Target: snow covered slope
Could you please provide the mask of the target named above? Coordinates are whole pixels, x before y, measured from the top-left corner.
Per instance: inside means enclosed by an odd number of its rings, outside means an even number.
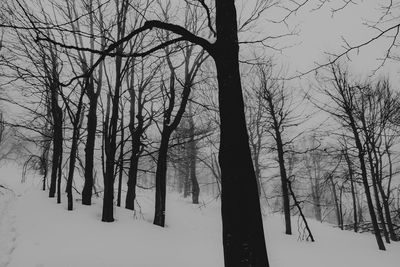
[[[152,192],[139,194],[139,202],[141,209],[134,217],[132,213],[122,208],[115,208],[115,223],[101,223],[101,200],[96,198],[94,206],[89,207],[83,206],[77,201],[74,211],[67,211],[65,204],[57,205],[54,199],[47,199],[47,192],[40,191],[38,187],[32,185],[16,193],[15,197],[9,195],[6,203],[4,194],[1,198],[0,225],[0,239],[2,243],[0,247],[0,266],[15,267],[87,267],[91,266],[118,267],[130,266],[139,267],[210,267],[223,266],[221,231],[221,222],[218,203],[214,201],[204,206],[195,206],[173,194],[168,195],[167,203],[167,227],[163,229],[152,225]],[[265,217],[266,238],[271,267],[305,266],[310,267],[398,267],[400,262],[400,242],[388,246],[385,252],[377,250],[373,235],[367,234],[356,234],[310,220],[310,223],[317,242],[298,241],[296,218],[293,218],[294,236],[286,236],[283,231],[283,218],[278,215]]]

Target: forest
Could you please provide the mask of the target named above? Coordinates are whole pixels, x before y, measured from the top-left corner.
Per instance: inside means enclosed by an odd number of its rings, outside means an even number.
[[[398,87],[400,4],[395,1],[257,0],[246,1],[222,0],[1,0],[0,7],[0,239],[6,240],[0,248],[0,266],[204,266],[249,267],[290,266],[282,262],[286,256],[301,254],[303,248],[311,253],[343,235],[336,245],[350,251],[355,247],[364,253],[387,259],[381,266],[397,266],[400,260],[400,91]],[[171,262],[164,256],[182,236],[183,261]],[[52,251],[29,248],[27,241],[37,228],[42,230],[39,243]],[[292,260],[291,266],[328,266],[334,250],[318,259],[320,265]],[[357,261],[355,251],[341,266],[378,266],[372,261]],[[323,21],[330,21],[339,35],[333,42],[334,30]],[[352,245],[352,240],[357,240],[369,246]],[[218,261],[207,254],[212,247]],[[127,262],[117,256],[122,248]],[[80,236],[80,241],[71,241],[76,233]],[[154,239],[157,247],[146,244]],[[180,258],[176,250],[171,257]],[[101,242],[103,250],[95,250]],[[351,36],[345,36],[346,28]]]

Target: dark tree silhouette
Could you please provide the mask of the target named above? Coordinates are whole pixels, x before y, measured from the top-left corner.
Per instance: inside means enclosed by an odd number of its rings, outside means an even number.
[[[320,90],[332,100],[335,106],[320,107],[336,118],[345,128],[349,130],[352,135],[357,151],[357,155],[361,171],[361,175],[373,229],[378,246],[380,250],[386,250],[381,236],[373,202],[368,179],[368,175],[365,156],[366,152],[362,140],[362,136],[360,130],[360,123],[357,119],[356,114],[358,113],[356,99],[357,99],[356,90],[357,86],[350,84],[348,72],[338,65],[332,64],[329,70],[331,75],[330,82],[333,88],[324,88]]]
[[[239,62],[238,24],[236,9],[234,0],[216,0],[215,5],[212,9],[207,6],[204,1],[199,1],[205,12],[209,21],[208,25],[211,32],[215,37],[215,42],[211,43],[205,39],[194,34],[182,26],[155,20],[147,20],[142,26],[131,31],[125,35],[118,35],[118,39],[102,51],[66,45],[43,33],[32,19],[31,26],[37,33],[36,42],[48,42],[67,49],[83,50],[101,55],[89,71],[82,75],[73,78],[67,85],[82,77],[90,77],[97,66],[108,56],[120,56],[145,56],[168,46],[185,40],[200,46],[209,53],[214,60],[217,72],[220,120],[220,139],[219,162],[221,170],[221,191],[223,239],[225,266],[247,266],[264,267],[269,266],[265,243],[261,212],[258,194],[256,177],[251,156],[245,118]],[[119,84],[115,88],[110,123],[110,140],[106,142],[106,173],[104,181],[105,186],[102,221],[113,221],[113,185],[115,146],[115,136],[118,110]],[[121,45],[139,34],[153,29],[157,29],[171,32],[179,37],[162,43],[142,52],[126,54],[120,49]],[[155,222],[161,224],[163,215],[158,212],[159,213]],[[215,10],[215,30],[210,10]],[[257,18],[258,12],[255,12],[253,18]],[[117,77],[117,83],[121,80]]]

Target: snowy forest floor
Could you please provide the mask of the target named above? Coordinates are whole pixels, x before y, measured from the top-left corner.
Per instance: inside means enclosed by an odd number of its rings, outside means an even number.
[[[20,185],[20,171],[12,167],[2,167],[0,171],[0,183],[9,187],[14,191],[1,190],[0,199],[0,267],[77,267],[86,266],[123,267],[127,266],[144,267],[223,267],[220,208],[218,201],[213,201],[205,205],[196,206],[175,194],[169,194],[167,198],[167,228],[152,226],[153,192],[140,192],[138,198],[141,211],[134,216],[131,212],[122,208],[115,208],[115,223],[101,223],[101,199],[95,199],[93,206],[81,206],[79,200],[75,202],[75,211],[66,211],[66,204],[57,205],[55,199],[47,199],[47,192],[41,191],[39,186],[32,179]],[[398,267],[400,260],[400,243],[395,243],[387,246],[387,251],[378,251],[373,235],[367,233],[361,234],[341,230],[330,225],[309,220],[316,242],[299,241],[297,227],[297,218],[293,217],[293,236],[284,235],[282,215],[264,216],[264,224],[269,258],[271,267],[288,267],[292,266],[323,267]]]

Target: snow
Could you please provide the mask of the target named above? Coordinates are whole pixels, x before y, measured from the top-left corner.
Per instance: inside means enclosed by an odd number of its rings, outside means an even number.
[[[115,223],[101,223],[101,199],[95,199],[93,206],[82,206],[77,200],[74,211],[67,211],[65,204],[56,204],[56,199],[49,199],[46,192],[41,191],[38,180],[31,179],[30,183],[19,185],[20,173],[17,169],[3,167],[0,171],[0,184],[5,184],[15,190],[15,194],[10,192],[0,195],[0,267],[61,267],[100,266],[175,267],[212,267],[223,266],[220,208],[219,203],[209,198],[205,199],[206,205],[197,206],[175,194],[169,193],[167,201],[167,228],[162,228],[152,225],[153,211],[153,192],[139,192],[138,200],[142,211],[135,214],[122,208],[115,208]],[[315,243],[298,240],[297,218],[293,218],[293,236],[285,235],[283,229],[283,217],[279,215],[271,215],[264,218],[269,259],[272,267],[304,266],[311,267],[351,266],[358,267],[398,267],[400,260],[400,243],[387,245],[387,251],[378,251],[373,234],[358,234],[348,231],[343,231],[330,225],[324,224],[311,220],[309,222],[316,240]]]

